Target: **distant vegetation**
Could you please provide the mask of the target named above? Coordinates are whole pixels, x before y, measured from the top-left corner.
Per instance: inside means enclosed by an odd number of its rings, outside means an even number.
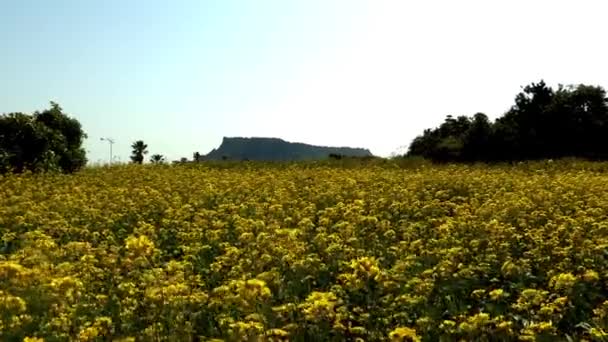
[[[68,116],[57,103],[51,102],[50,108],[41,112],[37,111],[30,115],[18,112],[0,115],[0,172],[47,171],[55,170],[70,173],[78,170],[84,166],[87,162],[85,150],[81,146],[86,135],[77,120]]]
[[[155,154],[151,156],[150,161],[151,163],[156,164],[164,164],[165,162],[166,161],[164,156],[160,154]]]
[[[373,156],[369,150],[360,148],[338,147],[326,147],[316,146],[300,143],[295,143],[287,142],[281,139],[273,138],[231,138],[225,137],[220,147],[201,157],[202,160],[252,160],[265,161],[293,161],[304,160],[327,159],[330,155],[334,155],[356,157],[366,157]]]
[[[144,159],[144,155],[148,153],[148,145],[143,142],[145,141],[139,140],[132,144],[132,153],[131,158],[130,156],[132,162],[138,164],[142,164]]]
[[[448,116],[439,127],[426,130],[411,143],[408,155],[421,156],[435,161],[448,162],[479,162],[527,160],[570,157],[578,157],[590,159],[608,159],[608,101],[605,90],[601,87],[584,85],[572,86],[559,86],[556,91],[542,81],[526,86],[516,97],[512,108],[492,123],[485,114],[479,113],[470,118],[465,116]]]
[[[417,158],[438,162],[496,162],[550,159],[573,157],[594,160],[608,160],[608,99],[602,87],[585,85],[549,87],[542,81],[525,86],[515,98],[515,104],[502,116],[492,121],[484,113],[477,113],[470,117],[449,115],[438,127],[426,130],[412,141],[406,156],[415,164],[421,162]],[[51,102],[50,109],[28,115],[23,113],[11,113],[0,115],[0,173],[31,171],[61,171],[70,173],[81,169],[87,162],[85,150],[81,147],[86,136],[78,120],[69,117],[57,103]],[[255,138],[225,137],[220,146],[206,155],[196,152],[192,156],[192,161],[303,161],[326,160],[353,162],[352,158],[364,160],[374,158],[370,151],[362,148],[314,146],[302,143],[292,143],[276,138]],[[132,144],[131,162],[142,165],[149,146],[141,139]],[[150,157],[150,163],[161,164],[167,162],[163,155],[155,154]],[[176,164],[188,163],[188,158],[181,158]]]

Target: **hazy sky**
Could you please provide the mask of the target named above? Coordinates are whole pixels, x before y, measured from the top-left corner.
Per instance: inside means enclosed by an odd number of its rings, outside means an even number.
[[[483,111],[493,119],[508,109],[521,86],[544,78],[550,85],[580,83],[608,86],[608,4],[604,1],[509,1],[257,0],[189,0],[185,1],[129,0],[0,0],[0,113],[44,109],[52,99],[81,122],[89,137],[85,145],[91,162],[108,160],[108,147],[99,137],[106,136],[116,139],[115,154],[122,162],[128,159],[131,142],[140,138],[148,143],[150,152],[165,154],[169,159],[190,158],[195,150],[205,154],[219,145],[223,136],[269,136],[320,145],[367,147],[375,154],[387,155],[409,142],[425,128],[438,125],[446,115],[470,115]]]

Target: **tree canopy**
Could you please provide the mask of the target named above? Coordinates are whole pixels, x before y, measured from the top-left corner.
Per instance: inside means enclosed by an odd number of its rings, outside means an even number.
[[[143,142],[145,141],[139,140],[133,143],[131,147],[132,147],[132,154],[130,158],[131,158],[132,162],[138,164],[142,164],[144,159],[144,155],[148,153],[148,145]]]
[[[161,154],[153,154],[150,159],[150,162],[154,164],[164,164],[165,160],[165,157]]]
[[[427,129],[411,143],[408,154],[426,157],[435,161],[507,161],[570,157],[578,157],[592,159],[608,159],[608,101],[605,90],[601,87],[584,85],[570,86],[561,85],[555,90],[542,81],[525,86],[515,98],[515,104],[501,117],[492,122],[482,113],[477,113],[473,117],[459,116],[455,118],[449,115],[439,127],[432,129]]]
[[[36,171],[60,170],[67,173],[75,172],[84,166],[87,162],[86,153],[82,145],[86,135],[83,131],[79,121],[68,116],[57,103],[51,102],[50,108],[41,112],[37,111],[30,115],[22,113],[8,113],[0,116],[0,173],[9,171],[20,172],[27,170]]]

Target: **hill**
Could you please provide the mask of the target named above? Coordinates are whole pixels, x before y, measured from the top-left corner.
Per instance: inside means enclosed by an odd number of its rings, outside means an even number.
[[[205,160],[220,160],[224,159],[233,160],[285,161],[311,160],[328,158],[330,154],[355,157],[366,157],[373,156],[369,149],[344,147],[333,147],[317,146],[301,143],[296,143],[288,142],[278,138],[262,138],[224,137],[221,145],[202,158]]]

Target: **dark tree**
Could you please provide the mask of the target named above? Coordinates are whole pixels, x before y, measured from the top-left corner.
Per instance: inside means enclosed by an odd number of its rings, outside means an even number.
[[[492,133],[492,124],[487,116],[481,112],[474,115],[469,127],[465,132],[463,136],[462,157],[465,160],[469,161],[486,160],[492,157],[492,152],[490,148],[490,144]]]
[[[548,154],[550,146],[548,146],[547,135],[552,129],[552,119],[547,110],[551,104],[554,96],[553,90],[542,81],[524,87],[523,91],[516,96],[514,105],[503,117],[498,119],[497,122],[505,126],[506,130],[500,132],[506,134],[512,134],[503,137],[499,136],[497,142],[502,144],[499,146],[501,159],[513,160],[530,159],[537,159],[545,157],[557,157]]]
[[[165,158],[163,155],[159,154],[155,154],[151,156],[150,161],[151,163],[156,164],[164,164],[165,160]]]
[[[549,158],[576,157],[595,159],[608,159],[608,101],[605,90],[600,87],[582,85],[565,87],[560,85],[556,91],[541,81],[527,86],[515,97],[515,104],[502,116],[493,123],[483,114],[479,113],[472,118],[448,116],[438,128],[426,130],[412,141],[408,154],[420,156],[437,161],[510,161]]]
[[[144,155],[148,153],[148,145],[143,142],[145,141],[139,140],[132,144],[132,154],[130,158],[131,158],[132,162],[138,164],[142,164],[144,159]]]
[[[69,172],[73,172],[83,167],[86,163],[86,153],[82,145],[83,142],[86,137],[79,122],[63,113],[62,109],[57,103],[51,102],[51,108],[42,112],[36,112],[34,115],[36,121],[41,123],[50,129],[53,134],[53,138],[49,140],[51,144],[50,149],[55,152],[58,159],[59,167],[63,170]]]
[[[549,137],[551,144],[560,150],[562,156],[580,156],[593,159],[608,159],[608,108],[605,90],[600,87],[581,85],[574,87],[560,87],[556,92],[554,100],[549,110],[550,115],[554,118],[551,133]]]
[[[422,156],[433,160],[443,162],[455,160],[462,158],[465,134],[469,129],[471,125],[470,119],[464,116],[455,117],[448,115],[445,120],[438,128],[425,130],[422,136],[417,137],[410,146],[410,154]]]
[[[57,103],[51,102],[51,108],[46,110],[28,115],[21,113],[11,113],[0,116],[0,171],[13,171],[20,172],[26,170],[38,171],[59,170],[68,173],[77,171],[86,164],[86,153],[82,146],[83,141],[86,137],[79,122],[75,119],[68,116]]]

